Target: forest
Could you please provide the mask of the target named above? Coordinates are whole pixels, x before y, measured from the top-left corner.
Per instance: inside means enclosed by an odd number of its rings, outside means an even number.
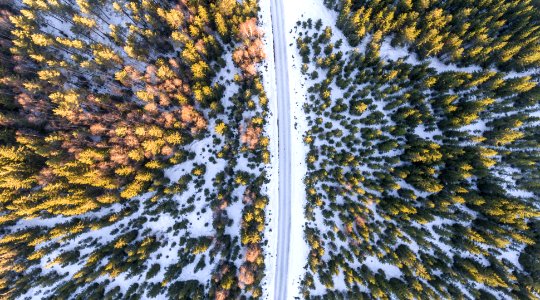
[[[136,299],[157,297],[175,299],[235,299],[241,297],[259,298],[262,294],[261,281],[265,274],[263,246],[267,196],[262,188],[266,182],[264,167],[269,163],[268,138],[263,129],[267,121],[268,101],[258,66],[266,56],[261,39],[264,34],[258,27],[258,3],[254,0],[184,0],[180,1],[124,0],[2,0],[0,4],[1,58],[0,79],[0,299]]]
[[[268,299],[281,275],[276,257],[286,257],[294,251],[306,255],[300,277],[284,279],[284,295],[298,293],[304,299],[540,299],[540,0],[317,0],[327,11],[302,15],[278,43],[275,32],[264,32],[290,23],[291,11],[277,18],[268,1],[241,0],[0,0],[0,299]],[[291,237],[291,220],[286,220],[284,234],[277,228],[281,207],[276,159],[279,119],[276,101],[303,103],[291,116],[291,130],[291,149],[279,150],[280,161],[288,162],[291,178],[302,172],[292,189],[302,191],[300,199],[283,193],[304,208],[290,214],[303,225],[286,253],[279,252],[278,242]],[[276,44],[289,45],[280,51],[290,61],[274,64]],[[282,90],[287,72],[303,75],[301,82],[287,82],[287,91]],[[277,92],[295,99],[278,99]]]
[[[538,68],[540,64],[540,5],[532,1],[451,1],[405,0],[394,1],[324,0],[325,5],[337,13],[336,23],[308,18],[297,22],[297,50],[302,62],[302,72],[309,87],[304,109],[309,129],[303,137],[309,150],[306,160],[308,172],[304,180],[307,193],[305,238],[310,250],[302,285],[302,297],[310,299],[537,299],[540,295],[540,223],[539,190],[540,130]]]

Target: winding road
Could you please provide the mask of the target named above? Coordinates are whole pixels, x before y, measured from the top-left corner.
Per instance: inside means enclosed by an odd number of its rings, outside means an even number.
[[[277,265],[275,275],[275,300],[286,300],[288,295],[288,274],[290,243],[291,212],[291,127],[289,81],[287,49],[284,17],[283,0],[272,0],[271,7],[272,22],[274,37],[274,51],[276,67],[276,78],[278,106],[279,148],[279,178],[278,231],[277,238],[278,242],[277,253]]]

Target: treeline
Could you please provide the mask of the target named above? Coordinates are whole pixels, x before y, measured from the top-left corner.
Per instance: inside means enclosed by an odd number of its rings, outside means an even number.
[[[259,192],[265,181],[262,165],[269,162],[268,139],[262,130],[266,120],[267,101],[256,66],[265,58],[261,40],[263,34],[257,27],[257,1],[102,1],[72,0],[44,1],[25,0],[21,2],[3,1],[0,8],[0,42],[2,55],[0,91],[0,257],[0,292],[3,297],[16,298],[32,290],[33,286],[48,286],[42,297],[98,299],[124,297],[136,299],[145,295],[197,299],[249,296],[257,298],[262,294],[260,283],[265,274],[262,248],[266,197]],[[197,200],[214,210],[209,225],[215,235],[190,238],[186,216],[195,210]],[[233,224],[227,216],[227,204],[244,198],[243,230],[235,235],[224,231]],[[162,231],[177,237],[178,241],[168,241],[163,235],[147,230],[147,222],[163,214],[170,215],[177,223]],[[182,269],[196,262],[195,272],[210,266],[215,276],[207,282],[179,281]],[[126,293],[113,281],[118,276],[145,276],[149,279],[165,271],[163,283],[148,282],[132,285]],[[213,140],[211,162],[190,163],[201,153],[194,153],[190,145],[208,139]],[[166,247],[177,247],[179,260],[172,265],[149,264]],[[164,172],[169,166],[192,163],[178,182],[171,182]],[[83,265],[76,274],[52,272],[41,268],[48,260],[51,266]],[[226,160],[226,168],[208,182],[206,163],[216,164],[216,160]],[[25,219],[67,220],[50,226],[25,225]],[[226,85],[238,85],[238,91],[231,100],[223,97]],[[89,234],[93,229],[111,233],[111,242]],[[253,172],[240,172],[236,166],[239,160],[251,163]],[[237,73],[233,81],[220,76],[226,69]],[[236,266],[238,252],[245,253],[245,263]],[[78,245],[70,244],[81,236],[90,236]],[[227,64],[226,58],[232,56],[235,64]],[[152,191],[153,197],[136,197]],[[105,275],[108,280],[97,280]]]
[[[427,63],[412,65],[401,59],[394,61],[381,59],[373,41],[369,41],[365,52],[335,38],[331,27],[323,27],[323,22],[308,20],[298,23],[299,34],[296,43],[303,65],[301,70],[310,84],[305,109],[309,129],[303,138],[309,149],[306,159],[308,172],[304,180],[307,194],[305,236],[310,249],[302,289],[303,297],[311,299],[449,299],[537,299],[540,292],[538,285],[538,255],[532,254],[538,245],[537,223],[540,213],[537,200],[540,194],[537,184],[540,174],[536,166],[540,156],[538,135],[539,87],[534,70],[532,76],[519,75],[512,77],[489,67],[475,73],[431,69]],[[382,25],[375,16],[363,21],[373,28]],[[365,5],[392,10],[392,5],[378,5],[380,0]],[[362,8],[361,2],[350,3],[352,11]],[[357,33],[345,31],[346,37],[354,41]],[[467,59],[464,64],[475,64],[479,62]]]
[[[389,1],[324,0],[325,4],[339,12],[337,25],[346,35],[349,42],[355,47],[361,40],[369,36],[376,45],[386,38],[390,38],[392,45],[406,46],[422,59],[428,57],[437,57],[446,62],[452,62],[461,65],[479,65],[485,68],[495,67],[505,71],[535,68],[540,67],[540,45],[538,39],[540,35],[540,5],[533,1],[476,1],[472,0],[466,1],[457,0],[453,1],[409,0]]]

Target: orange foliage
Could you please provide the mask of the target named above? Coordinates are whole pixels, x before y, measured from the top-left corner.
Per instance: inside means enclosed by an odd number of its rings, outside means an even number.
[[[233,51],[233,60],[244,72],[248,76],[253,76],[257,74],[256,64],[262,61],[265,57],[264,46],[261,40],[263,33],[257,26],[255,17],[246,21],[239,26],[239,37],[242,41],[244,43]]]
[[[215,296],[215,300],[223,300],[227,299],[228,293],[228,291],[224,290],[217,290]]]
[[[257,20],[256,18],[252,18],[247,20],[239,25],[239,37],[242,39],[248,39],[252,40],[260,38],[263,36],[263,31],[258,28],[257,24]]]
[[[244,288],[246,285],[250,285],[254,283],[255,279],[255,277],[254,273],[249,265],[245,264],[240,267],[238,277],[238,284],[240,288]]]
[[[260,255],[261,251],[261,247],[255,244],[250,244],[247,249],[245,257],[246,257],[246,261],[251,262],[249,263],[254,263]]]
[[[252,123],[248,125],[248,126],[245,131],[241,125],[240,130],[242,133],[241,138],[241,142],[248,145],[248,146],[251,150],[255,149],[259,141],[260,137],[262,133],[262,128],[258,127],[256,127]]]
[[[248,189],[246,189],[246,191],[244,193],[243,200],[243,204],[251,204],[255,198],[256,196],[256,194]]]
[[[203,116],[197,111],[196,111],[194,107],[190,105],[186,105],[181,108],[181,119],[184,123],[189,124],[193,124],[194,126],[192,129],[192,133],[196,133],[206,128],[207,124],[207,123]]]

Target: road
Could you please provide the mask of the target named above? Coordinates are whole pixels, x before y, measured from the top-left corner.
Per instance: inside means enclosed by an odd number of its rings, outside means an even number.
[[[279,192],[277,248],[277,265],[275,275],[275,300],[287,300],[289,254],[290,246],[291,210],[291,127],[289,82],[287,48],[286,35],[284,21],[284,17],[283,0],[272,0],[271,9],[274,43],[274,50],[276,70],[276,79],[278,106],[279,164]]]

